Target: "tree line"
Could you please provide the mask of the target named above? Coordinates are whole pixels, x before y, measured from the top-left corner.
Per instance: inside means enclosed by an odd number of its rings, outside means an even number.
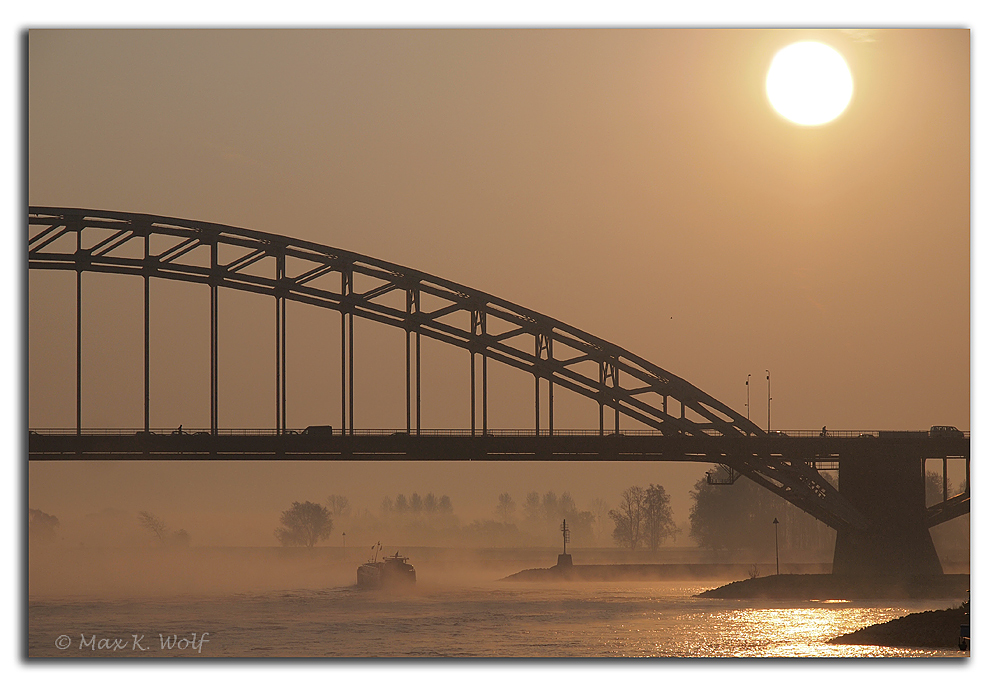
[[[641,547],[647,547],[656,553],[666,538],[675,539],[680,530],[674,521],[669,496],[661,484],[651,484],[646,488],[631,486],[622,493],[619,509],[610,510],[609,514],[615,524],[612,536],[618,545],[634,550]]]
[[[421,494],[384,496],[380,518],[365,510],[356,513],[346,495],[332,494],[323,503],[297,502],[280,514],[274,536],[281,545],[313,547],[339,532],[353,546],[390,535],[418,545],[447,545],[459,541],[467,545],[496,546],[561,545],[560,524],[565,519],[575,546],[599,546],[610,540],[622,548],[658,551],[668,538],[675,541],[680,530],[674,519],[670,496],[661,484],[625,488],[615,509],[610,509],[600,497],[592,500],[586,510],[579,508],[570,493],[529,491],[519,503],[507,492],[499,493],[491,518],[477,519],[464,525],[458,520],[449,495]],[[774,540],[773,518],[779,518],[780,550],[808,552],[817,555],[831,555],[835,542],[835,531],[751,480],[742,478],[729,485],[716,485],[725,478],[721,467],[715,467],[711,481],[701,477],[690,492],[693,503],[689,516],[690,536],[698,546],[713,550],[747,550],[772,551]],[[141,511],[136,521],[159,545],[190,546],[191,537],[185,529],[171,530],[163,519],[148,511]],[[28,536],[31,543],[56,541],[61,524],[56,516],[28,507]],[[927,471],[925,486],[926,505],[933,505],[943,498],[941,475]],[[963,482],[950,486],[948,496],[964,490]],[[835,474],[828,476],[835,486]]]
[[[339,494],[333,494],[322,504],[309,501],[294,502],[290,508],[279,514],[279,525],[274,531],[274,536],[283,547],[300,546],[311,547],[330,538],[335,528],[341,529],[344,538],[349,525],[354,524],[354,533],[379,528],[372,515],[366,510],[354,518],[349,498]],[[394,499],[386,495],[381,504],[382,513],[393,527],[402,527],[410,537],[418,537],[420,528],[447,527],[453,523],[453,506],[450,498],[447,494],[437,497],[432,491],[424,496],[414,492],[410,497],[400,493]]]
[[[282,546],[301,546],[310,547],[329,539],[335,529],[340,529],[345,538],[349,528],[355,537],[394,529],[396,534],[409,540],[437,540],[441,542],[462,538],[479,544],[502,545],[546,544],[560,536],[555,523],[565,519],[573,534],[573,540],[582,545],[593,544],[595,516],[592,512],[578,509],[570,493],[566,492],[559,496],[551,490],[543,495],[533,491],[527,495],[521,507],[522,517],[517,517],[517,505],[509,493],[500,493],[495,511],[496,519],[478,519],[462,526],[454,513],[452,501],[448,495],[437,496],[433,493],[385,496],[381,502],[381,519],[377,519],[367,510],[358,514],[352,513],[350,502],[344,495],[331,495],[324,504],[307,501],[294,503],[279,515],[280,526],[274,530],[275,537]]]
[[[752,550],[772,552],[775,543],[775,528],[772,522],[776,517],[780,522],[776,534],[779,538],[781,551],[806,551],[823,555],[831,555],[835,544],[835,531],[823,523],[748,478],[739,478],[732,484],[720,485],[727,477],[722,467],[717,466],[712,470],[710,482],[707,474],[697,482],[690,493],[693,503],[690,513],[690,536],[699,546],[714,550]]]
[[[432,491],[421,497],[418,493],[414,492],[408,498],[402,493],[398,494],[394,500],[388,496],[383,499],[381,505],[382,512],[386,514],[418,516],[422,514],[432,515],[437,514],[449,515],[453,513],[453,506],[450,498],[447,494],[437,497]]]
[[[679,528],[673,520],[670,498],[663,486],[650,484],[645,490],[635,485],[623,492],[620,510],[608,510],[606,502],[598,498],[591,503],[591,510],[580,510],[570,492],[557,495],[552,489],[543,494],[536,491],[528,492],[519,506],[508,492],[499,494],[494,511],[495,519],[477,519],[462,527],[456,519],[449,495],[435,496],[432,492],[422,496],[417,493],[384,497],[381,504],[382,521],[380,525],[367,511],[352,520],[349,499],[340,495],[330,495],[325,505],[308,501],[297,502],[279,515],[280,525],[273,533],[281,545],[311,547],[330,538],[335,525],[345,533],[349,522],[355,533],[395,526],[397,533],[411,540],[425,540],[425,536],[447,534],[481,543],[504,545],[547,545],[560,540],[560,523],[565,520],[575,545],[593,545],[603,514],[615,522],[613,542],[631,549],[646,547],[656,552],[667,537],[675,540]]]

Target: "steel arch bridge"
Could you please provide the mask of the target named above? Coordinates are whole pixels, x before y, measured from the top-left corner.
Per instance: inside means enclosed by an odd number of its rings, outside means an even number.
[[[764,433],[755,424],[684,380],[618,346],[530,309],[429,274],[344,250],[292,238],[216,224],[137,214],[33,206],[29,211],[29,225],[40,228],[28,241],[29,268],[124,274],[164,279],[209,285],[211,291],[212,363],[212,433],[218,430],[217,358],[218,288],[229,288],[274,297],[278,340],[276,425],[286,431],[285,384],[285,303],[294,301],[342,313],[344,428],[352,429],[352,329],[355,316],[405,330],[408,345],[415,345],[413,385],[408,386],[407,430],[420,431],[420,339],[426,336],[469,351],[471,360],[473,425],[475,431],[476,371],[481,368],[482,433],[488,431],[487,359],[533,374],[536,381],[536,430],[540,433],[541,379],[547,380],[549,409],[553,403],[552,387],[558,385],[614,411],[616,432],[622,413],[662,433],[758,436]],[[332,273],[339,277],[337,291],[317,286],[315,281]],[[150,242],[165,237],[170,244],[152,251]],[[272,276],[261,276],[260,264],[267,264]],[[589,364],[597,374],[589,375],[581,368]],[[148,286],[145,315],[148,322]],[[62,240],[69,234],[76,242]]]
[[[149,282],[154,278],[208,285],[211,297],[211,429],[196,453],[217,456],[212,441],[222,441],[218,419],[218,289],[234,289],[275,299],[275,426],[272,441],[305,439],[288,435],[286,372],[286,303],[292,301],[341,313],[341,440],[362,441],[373,439],[354,432],[354,318],[360,318],[403,330],[406,335],[406,428],[403,439],[425,439],[437,449],[448,441],[423,429],[421,418],[421,340],[426,337],[469,352],[471,429],[462,437],[464,449],[489,460],[488,446],[515,439],[495,436],[488,426],[488,360],[533,375],[535,384],[535,424],[533,435],[516,437],[524,440],[569,442],[571,459],[590,460],[598,452],[579,450],[570,438],[556,436],[553,423],[555,385],[598,404],[602,440],[641,446],[637,453],[616,447],[616,458],[710,461],[746,476],[838,530],[866,531],[872,522],[822,476],[819,469],[839,460],[841,451],[827,439],[789,446],[788,439],[776,440],[747,419],[683,379],[614,344],[533,310],[433,275],[349,251],[284,236],[211,223],[141,214],[73,208],[29,207],[28,267],[77,273],[77,424],[75,436],[29,436],[29,459],[59,459],[73,450],[33,450],[32,439],[82,440],[80,358],[82,273],[93,272],[139,276],[144,280],[145,366],[144,434],[149,435]],[[622,414],[650,428],[652,436],[625,436],[619,428]],[[613,412],[613,428],[604,426],[605,407]],[[541,425],[541,406],[547,401],[548,428]],[[348,450],[349,459],[393,459],[364,457]],[[147,447],[137,454],[156,459]],[[478,402],[482,422],[476,425]],[[398,444],[399,436],[383,437]]]

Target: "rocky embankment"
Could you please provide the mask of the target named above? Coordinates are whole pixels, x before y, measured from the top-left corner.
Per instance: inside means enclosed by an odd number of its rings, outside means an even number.
[[[961,602],[967,598],[970,587],[970,574],[951,574],[927,576],[893,577],[875,577],[820,574],[782,574],[738,581],[701,593],[698,597],[711,598],[744,599],[848,600],[893,598],[920,599],[955,599]]]
[[[829,644],[864,645],[873,645],[895,647],[958,648],[961,634],[961,625],[970,625],[968,605],[956,608],[915,613],[884,623],[875,625],[829,640]]]
[[[613,564],[591,565],[558,565],[547,568],[526,569],[504,578],[504,580],[539,582],[584,581],[650,581],[689,580],[693,579],[706,580],[725,580],[744,575],[748,566],[744,564],[680,563],[667,564]],[[824,565],[799,565],[804,570],[820,568]]]
[[[698,597],[734,599],[808,600],[917,599],[953,599],[966,602],[956,608],[915,613],[881,624],[874,625],[830,640],[830,644],[873,645],[892,647],[959,648],[962,626],[970,623],[967,599],[970,586],[970,574],[898,577],[864,577],[822,574],[808,575],[789,575],[763,577],[736,582],[701,593]]]

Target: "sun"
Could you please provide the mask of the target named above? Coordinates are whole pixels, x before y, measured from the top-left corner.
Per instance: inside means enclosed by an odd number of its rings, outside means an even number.
[[[844,58],[834,49],[822,43],[807,41],[792,44],[780,50],[772,60],[766,81],[767,96],[775,110],[786,119],[803,126],[816,126],[830,122],[843,112],[852,98],[853,82],[850,70]]]

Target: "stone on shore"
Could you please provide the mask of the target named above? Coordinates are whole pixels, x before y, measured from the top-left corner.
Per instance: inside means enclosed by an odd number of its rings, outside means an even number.
[[[845,635],[830,639],[827,643],[845,645],[874,645],[892,647],[959,648],[962,625],[969,625],[969,615],[967,605],[956,608],[916,613],[901,617],[885,623],[873,625]]]

